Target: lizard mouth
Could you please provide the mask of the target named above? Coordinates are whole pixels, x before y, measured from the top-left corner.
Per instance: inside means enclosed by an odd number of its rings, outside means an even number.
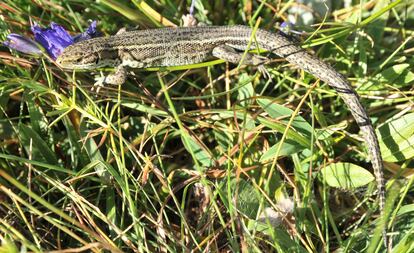
[[[87,64],[81,63],[77,61],[73,61],[65,59],[61,57],[58,57],[55,62],[60,68],[65,69],[89,69],[93,68],[93,64]]]
[[[55,62],[60,68],[67,69],[73,68],[73,64],[69,63],[71,62],[65,61],[61,56],[57,56],[59,57],[55,60]]]

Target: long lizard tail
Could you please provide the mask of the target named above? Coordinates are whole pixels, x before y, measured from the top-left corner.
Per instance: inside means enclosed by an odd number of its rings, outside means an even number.
[[[329,65],[312,55],[308,53],[303,49],[293,44],[289,39],[278,33],[273,39],[274,43],[267,45],[267,49],[284,58],[289,62],[295,65],[325,82],[337,91],[351,112],[362,132],[368,147],[369,154],[377,183],[380,213],[384,220],[385,218],[385,185],[383,173],[383,165],[381,153],[377,137],[371,122],[366,111],[360,101],[359,97],[350,84],[348,80]],[[383,234],[384,244],[388,247],[387,228],[386,221],[383,220],[383,227],[384,225]],[[269,41],[269,33],[265,32],[262,36]],[[261,35],[262,34],[258,34],[259,38]]]

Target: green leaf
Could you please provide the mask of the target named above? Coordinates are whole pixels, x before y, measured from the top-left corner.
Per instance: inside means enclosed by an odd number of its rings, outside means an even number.
[[[306,253],[307,251],[302,246],[297,244],[287,232],[286,229],[281,228],[277,227],[272,227],[265,223],[255,220],[249,220],[248,223],[248,228],[250,231],[254,230],[270,236],[274,235],[277,242],[280,252],[289,252]],[[272,232],[271,230],[273,230],[273,234]]]
[[[389,17],[389,12],[384,12],[375,20],[374,20],[367,25],[366,29],[368,34],[372,37],[373,41],[382,41],[385,27],[388,19]],[[378,0],[374,7],[372,11],[372,15],[379,12],[384,9],[388,6],[389,2],[388,0]]]
[[[331,125],[321,129],[316,129],[317,137],[318,140],[326,140],[330,137],[336,132],[344,129],[347,127],[347,123],[345,122],[340,122],[339,124]]]
[[[409,70],[407,70],[403,72],[398,78],[393,81],[393,85],[397,85],[401,87],[408,86],[412,85],[412,83],[414,80],[414,73]]]
[[[376,132],[378,136],[381,150],[384,161],[391,162],[397,162],[406,160],[414,157],[414,113],[409,113],[399,118],[386,123],[378,128]]]
[[[338,163],[334,163],[329,165],[325,167],[321,170],[323,178],[324,178],[329,186],[334,187],[346,189],[352,189],[363,186],[371,182],[375,179],[371,173],[365,169],[357,165],[350,163],[344,163],[340,162]]]
[[[227,111],[221,110],[217,116],[211,118],[215,120],[220,120],[227,119],[237,117],[237,119],[246,120],[245,128],[247,129],[253,124],[249,123],[255,121],[252,116],[244,112],[236,111]],[[283,121],[279,121],[269,120],[269,118],[265,118],[259,115],[256,119],[259,123],[264,125],[269,128],[278,132],[283,133],[286,129],[286,125]],[[295,141],[305,147],[310,147],[310,142],[311,138],[305,137],[293,129],[290,129],[287,133],[287,138]]]
[[[123,107],[124,106],[134,110],[142,112],[148,114],[158,116],[168,116],[168,113],[164,111],[158,109],[141,103],[133,102],[128,102],[122,101],[121,103]],[[114,103],[118,102],[116,101],[118,100],[113,100]]]
[[[5,140],[11,138],[15,134],[13,130],[13,126],[10,122],[5,119],[1,119],[0,122],[0,139]]]
[[[282,119],[279,121],[283,122],[288,123],[289,120],[293,112],[292,110],[282,105],[277,104],[273,103],[273,101],[269,99],[263,98],[259,98],[261,99],[257,99],[257,102],[272,118],[277,119]],[[300,116],[296,116],[292,122],[292,127],[305,136],[310,139],[313,131],[312,127],[304,118]]]
[[[246,73],[242,73],[239,79],[238,85],[241,87],[237,90],[238,92],[238,101],[239,99],[241,105],[246,106],[249,104],[251,104],[252,100],[249,100],[250,98],[255,96],[255,94],[252,82],[251,83],[252,78]]]
[[[363,83],[360,85],[359,90],[374,90],[387,88],[384,86],[392,84],[394,86],[401,87],[406,86],[410,84],[410,82],[414,81],[414,73],[410,71],[410,66],[407,62],[402,64],[397,64],[390,67],[382,71],[376,75],[373,79]]]
[[[388,68],[381,72],[377,77],[378,77],[380,81],[387,82],[391,83],[392,82],[400,76],[406,70],[410,67],[410,65],[406,63],[402,64],[398,64]]]
[[[226,125],[219,122],[214,122],[215,128],[213,128],[213,131],[215,139],[220,146],[223,150],[227,150],[228,148],[233,146],[233,143],[234,135],[233,135],[227,131],[223,130],[227,127]]]
[[[0,253],[18,253],[20,252],[14,243],[13,240],[8,240],[10,239],[7,238],[3,239],[0,248]]]
[[[398,210],[397,215],[397,216],[401,216],[405,214],[412,213],[414,213],[414,204],[406,204],[408,205],[400,206],[402,207]]]
[[[19,130],[21,142],[27,153],[31,155],[34,160],[45,162],[54,165],[58,165],[58,161],[56,157],[54,152],[50,149],[47,143],[31,128],[23,124],[19,124]]]
[[[195,157],[200,164],[204,167],[209,167],[213,166],[213,160],[214,162],[212,155],[208,150],[200,141],[196,139],[192,136],[186,134],[186,136],[182,135],[181,134],[182,142],[187,150],[191,153],[191,151],[194,153]],[[187,143],[186,141],[182,138],[187,138]]]
[[[292,140],[286,139],[288,140],[285,140],[282,146],[278,155],[279,156],[285,156],[300,152],[304,149],[304,147],[296,142]],[[262,162],[273,159],[276,155],[277,150],[280,144],[280,142],[278,142],[278,143],[274,145],[268,150],[264,153],[260,159],[260,162]]]
[[[80,126],[80,133],[84,142],[83,148],[85,149],[88,155],[91,162],[91,163],[95,163],[94,168],[97,174],[105,183],[109,183],[111,181],[110,174],[111,170],[115,171],[110,164],[107,164],[102,156],[98,146],[95,142],[93,138],[90,136],[88,136],[89,129],[87,127],[86,122],[83,121]],[[111,175],[114,176],[114,174]]]
[[[36,100],[32,94],[30,92],[26,91],[23,97],[26,102],[26,103],[30,118],[30,122],[32,129],[38,133],[42,133],[46,134],[50,136],[50,134],[48,134],[49,127],[48,126],[48,122],[43,112],[41,107],[36,104]]]
[[[233,177],[230,181],[226,181],[226,183],[222,185],[221,189],[220,196],[224,203],[229,209],[229,205],[233,205],[231,198],[229,201],[228,196],[234,196],[236,193],[236,189],[238,194],[237,203],[237,207],[238,211],[250,218],[253,219],[256,217],[259,206],[260,197],[254,187],[247,181],[241,178],[237,180]],[[230,194],[228,194],[229,187],[230,189]],[[227,186],[230,182],[230,187]]]
[[[287,133],[287,138],[293,140],[302,146],[307,148],[311,146],[310,139],[308,139],[292,129],[290,129]],[[270,121],[259,117],[258,119],[260,123],[264,125],[269,128],[279,132],[283,134],[286,129],[286,124],[282,124],[278,122]]]

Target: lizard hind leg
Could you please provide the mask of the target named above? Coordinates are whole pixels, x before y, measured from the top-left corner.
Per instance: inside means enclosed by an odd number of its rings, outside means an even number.
[[[258,66],[258,70],[267,78],[272,81],[271,76],[264,66],[264,64],[268,62],[270,59],[266,57],[253,54],[249,53],[246,54],[244,58],[243,59],[244,52],[239,52],[233,48],[227,45],[225,45],[214,48],[212,52],[213,56],[227,61],[233,63],[238,64],[242,61],[242,64]]]
[[[212,52],[213,56],[226,61],[233,63],[238,64],[242,61],[242,64],[258,66],[256,65],[262,65],[269,61],[269,58],[261,56],[248,53],[246,54],[244,58],[243,59],[244,52],[239,52],[230,46],[226,45],[222,45],[222,46],[215,47]]]

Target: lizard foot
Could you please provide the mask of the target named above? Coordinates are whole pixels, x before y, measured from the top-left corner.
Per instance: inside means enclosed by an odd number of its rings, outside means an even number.
[[[132,27],[125,27],[121,28],[117,31],[115,35],[119,35],[125,33],[125,32],[134,31],[139,29],[139,25]]]
[[[186,14],[188,15],[184,15],[182,16],[183,26],[186,27],[193,27],[198,25],[198,22],[196,18],[191,14]]]
[[[105,82],[105,80],[106,76],[100,75],[102,76],[95,76],[94,81],[95,79],[95,82],[91,89],[91,91],[96,91],[96,93],[99,93],[102,87],[103,89]]]
[[[94,89],[96,86],[96,90],[99,94],[100,89],[105,85],[107,84],[112,85],[119,85],[123,84],[126,80],[127,76],[127,72],[125,68],[122,66],[118,66],[115,71],[115,72],[106,76],[99,76],[95,78],[95,80]]]
[[[270,74],[266,68],[263,64],[262,64],[258,66],[258,69],[261,74],[272,83],[273,83],[273,82],[272,78]]]

